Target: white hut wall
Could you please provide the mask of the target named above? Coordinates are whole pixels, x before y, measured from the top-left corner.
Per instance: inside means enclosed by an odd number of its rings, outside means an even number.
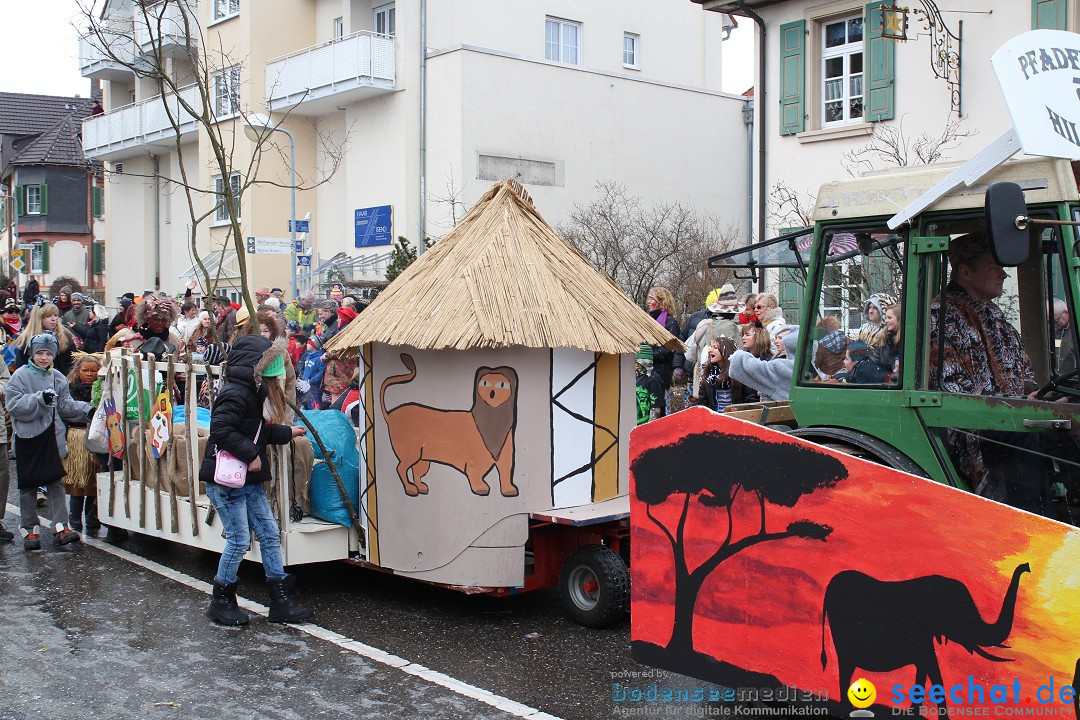
[[[551,508],[550,351],[518,348],[501,350],[436,351],[372,344],[364,352],[367,367],[361,367],[367,436],[362,444],[362,476],[367,476],[365,506],[379,532],[369,536],[369,559],[398,572],[430,581],[467,585],[516,586],[524,581],[524,548],[528,532],[528,513]]]

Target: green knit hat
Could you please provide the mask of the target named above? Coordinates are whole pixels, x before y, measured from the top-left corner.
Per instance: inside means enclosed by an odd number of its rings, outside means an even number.
[[[641,344],[635,356],[635,360],[646,360],[653,361],[653,354],[652,347],[647,344]]]
[[[285,374],[285,368],[284,355],[279,354],[262,372],[262,377],[279,377]]]

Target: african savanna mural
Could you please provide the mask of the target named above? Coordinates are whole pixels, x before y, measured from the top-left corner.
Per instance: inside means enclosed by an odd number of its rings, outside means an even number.
[[[762,427],[696,408],[638,427],[631,433],[632,645],[636,660],[731,687],[794,688],[828,696],[833,713],[848,715],[847,686],[861,676],[876,685],[879,716],[890,712],[886,706],[910,706],[908,690],[915,684],[964,685],[965,691],[940,701],[939,706],[995,705],[996,699],[1038,703],[1039,688],[1053,684],[1055,713],[1072,716],[1075,705],[1061,700],[1061,686],[1073,685],[1080,651],[1080,534],[1076,529],[954,489],[829,450]],[[985,691],[967,700],[968,680]],[[1009,687],[1007,697],[991,696],[994,685]],[[893,697],[896,685],[903,686],[902,703]]]

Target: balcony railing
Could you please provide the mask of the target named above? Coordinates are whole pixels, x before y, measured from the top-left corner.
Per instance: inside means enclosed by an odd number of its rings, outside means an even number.
[[[196,46],[198,42],[197,26],[197,3],[193,0],[173,0],[169,2],[146,6],[145,16],[138,8],[135,12],[135,40],[141,52],[153,56],[155,47],[155,35],[159,38],[160,45],[163,53],[167,55],[190,52],[188,48]],[[188,33],[187,27],[193,31]]]
[[[103,27],[101,36],[93,35],[82,35],[79,40],[79,64],[82,77],[104,80],[129,80],[137,61],[131,25],[129,21],[126,30],[118,26],[113,32]],[[109,52],[103,50],[107,45]]]
[[[277,111],[293,108],[297,114],[321,114],[337,106],[395,89],[395,53],[393,36],[362,31],[319,45],[307,48],[268,62],[266,70],[266,96],[269,109]]]
[[[170,146],[174,143],[177,131],[170,122],[160,95],[149,99],[88,118],[83,123],[82,143],[87,156],[100,159],[118,159],[142,153],[147,145],[161,145]],[[167,95],[166,100],[173,116],[179,120],[179,131],[182,137],[194,134],[198,128],[196,119],[183,110],[176,95]],[[202,107],[196,85],[192,85],[180,90],[179,96],[199,113]]]

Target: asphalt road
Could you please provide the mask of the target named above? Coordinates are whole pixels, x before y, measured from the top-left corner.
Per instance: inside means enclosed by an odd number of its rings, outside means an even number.
[[[41,553],[25,553],[19,540],[0,547],[0,718],[152,717],[164,713],[186,718],[401,717],[461,718],[544,717],[518,711],[512,714],[356,654],[298,629],[269,624],[256,616],[247,629],[217,628],[202,616],[209,598],[203,592],[108,553],[102,543],[53,548],[48,538]],[[647,714],[644,707],[613,701],[613,682],[636,672],[648,677],[657,672],[630,659],[628,619],[604,630],[582,628],[565,617],[555,589],[501,599],[472,596],[341,563],[294,567],[302,602],[315,610],[313,630],[337,633],[543,713],[573,720]],[[119,548],[205,583],[212,582],[218,555],[145,536],[134,536]],[[268,602],[260,564],[245,562],[240,571],[240,595],[259,604]],[[685,703],[656,709],[665,717],[699,717],[732,708]],[[712,689],[712,685],[670,674],[659,677],[662,686]],[[8,528],[18,525],[15,516],[8,512]]]

